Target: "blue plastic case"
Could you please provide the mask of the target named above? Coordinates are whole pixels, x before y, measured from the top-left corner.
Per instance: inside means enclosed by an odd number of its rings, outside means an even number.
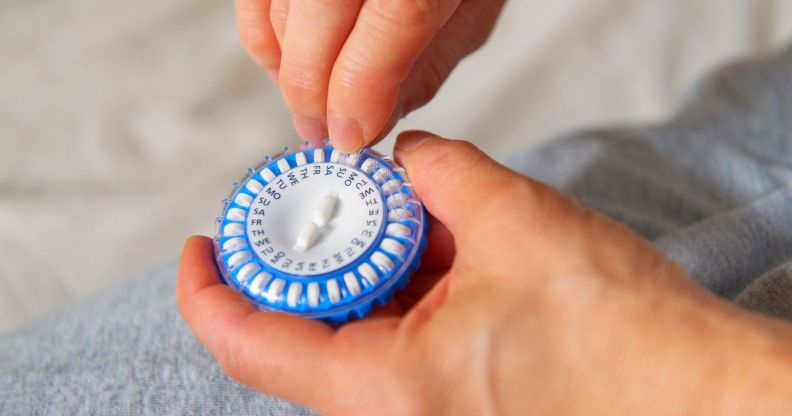
[[[248,174],[241,182],[235,183],[231,196],[224,201],[222,214],[218,219],[214,242],[217,264],[225,283],[251,300],[258,308],[292,313],[338,325],[355,318],[362,318],[371,312],[373,307],[387,303],[396,291],[405,287],[411,274],[419,268],[421,255],[425,251],[428,222],[422,205],[405,171],[390,158],[368,148],[352,153],[342,153],[328,144],[322,147],[304,146],[295,150],[286,149],[278,155],[266,158],[260,166],[248,170]],[[292,191],[291,201],[300,196],[300,192],[316,188],[320,182],[335,187],[342,193],[341,206],[356,210],[371,218],[346,218],[361,227],[360,238],[356,237],[338,247],[338,252],[324,258],[303,259],[311,255],[297,251],[282,237],[280,242],[265,224],[275,228],[295,220],[292,215],[304,208],[273,204],[287,204],[285,195]],[[355,226],[327,228],[329,233],[357,233]],[[283,218],[272,218],[277,212]],[[335,247],[323,247],[324,252]]]

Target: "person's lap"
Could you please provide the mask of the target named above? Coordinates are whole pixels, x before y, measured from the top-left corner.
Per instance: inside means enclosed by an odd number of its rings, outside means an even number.
[[[195,339],[180,317],[174,300],[176,265],[168,265],[100,295],[69,310],[4,337],[0,342],[0,415],[53,413],[58,414],[290,414],[313,414],[305,408],[264,395],[236,383],[225,375],[209,353]]]
[[[543,179],[640,232],[687,268],[692,278],[716,293],[751,309],[791,319],[792,306],[784,294],[792,294],[792,222],[786,214],[792,204],[792,71],[792,51],[762,62],[747,64],[724,71],[709,80],[682,113],[669,124],[653,128],[616,130],[579,135],[509,159],[515,170]],[[124,413],[185,414],[311,414],[308,409],[260,394],[229,379],[184,325],[177,310],[174,295],[175,267],[171,264],[52,317],[0,338],[0,414],[68,413],[115,414]]]

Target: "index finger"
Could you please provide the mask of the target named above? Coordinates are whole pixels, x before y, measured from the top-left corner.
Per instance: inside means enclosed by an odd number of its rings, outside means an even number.
[[[394,112],[399,115],[397,105],[401,83],[406,79],[415,61],[459,5],[462,0],[416,0],[404,2],[388,0],[371,0],[363,3],[356,23],[339,54],[331,74],[328,95],[328,126],[330,138],[335,146],[346,151],[356,150],[373,141],[386,125]]]

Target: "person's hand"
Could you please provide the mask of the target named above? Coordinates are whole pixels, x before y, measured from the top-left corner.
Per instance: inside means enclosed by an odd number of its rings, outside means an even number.
[[[767,414],[791,406],[790,326],[744,312],[706,293],[688,279],[685,271],[636,234],[549,187],[504,168],[467,143],[442,139],[417,131],[400,136],[396,153],[435,220],[423,266],[404,293],[375,316],[334,329],[321,323],[292,315],[259,311],[219,280],[208,238],[188,239],[181,261],[178,289],[179,308],[190,327],[230,376],[258,390],[308,405],[328,415],[553,414]]]
[[[241,41],[249,53],[279,84],[298,132],[306,140],[316,141],[330,137],[334,145],[343,150],[350,151],[373,143],[387,133],[399,119],[431,99],[457,63],[484,43],[491,31],[505,0],[235,0],[237,18]]]

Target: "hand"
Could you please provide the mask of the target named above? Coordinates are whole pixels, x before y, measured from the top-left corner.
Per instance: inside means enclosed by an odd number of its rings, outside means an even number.
[[[459,61],[483,44],[489,35],[505,0],[235,0],[238,24],[242,43],[253,58],[278,82],[292,114],[297,131],[304,139],[313,141],[322,140],[330,136],[335,146],[343,150],[350,151],[372,144],[387,133],[400,118],[429,101]]]
[[[409,173],[428,210],[436,217],[423,267],[405,292],[375,317],[353,322],[336,330],[318,322],[286,314],[261,312],[219,281],[208,238],[188,239],[181,261],[178,292],[180,310],[190,327],[232,377],[261,391],[306,404],[328,415],[466,414],[746,414],[789,413],[791,386],[789,325],[744,312],[708,294],[689,280],[684,270],[629,229],[586,208],[549,187],[504,168],[467,143],[442,139],[414,131],[398,138],[396,154]]]

